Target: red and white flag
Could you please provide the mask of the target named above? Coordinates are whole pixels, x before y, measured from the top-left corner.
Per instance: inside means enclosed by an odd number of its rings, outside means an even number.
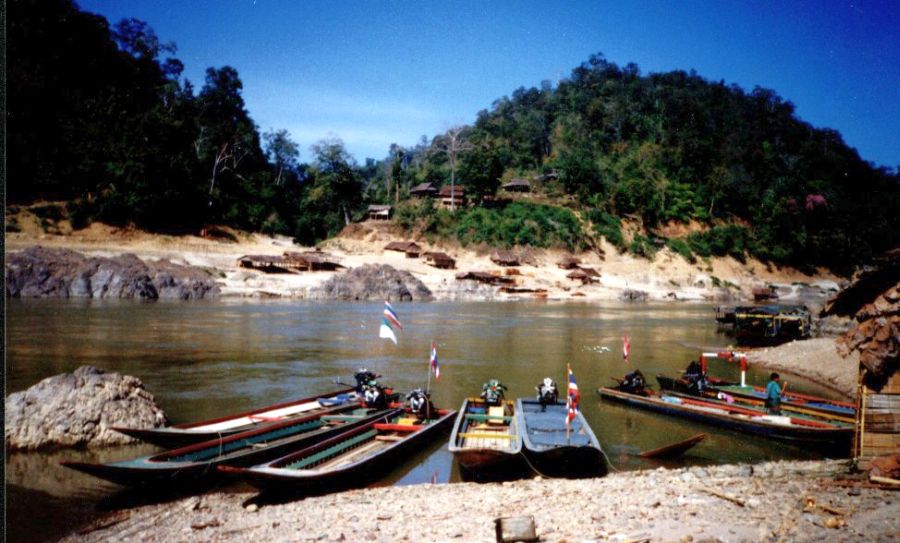
[[[580,393],[572,371],[570,365],[567,365],[568,376],[567,397],[567,407],[566,424],[567,430],[572,420],[576,417],[580,400]]]
[[[431,368],[434,373],[435,377],[435,381],[438,381],[440,376],[440,368],[439,366],[435,342],[432,342],[431,347],[431,351],[430,364]]]
[[[630,342],[628,335],[626,334],[623,339],[623,357],[627,363],[631,362],[630,361],[630,349],[631,351]]]

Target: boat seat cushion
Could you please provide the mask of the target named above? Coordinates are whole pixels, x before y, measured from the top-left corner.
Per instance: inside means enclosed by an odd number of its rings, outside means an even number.
[[[489,424],[504,424],[504,410],[503,406],[496,406],[494,407],[490,407],[488,413],[489,418],[488,421]]]

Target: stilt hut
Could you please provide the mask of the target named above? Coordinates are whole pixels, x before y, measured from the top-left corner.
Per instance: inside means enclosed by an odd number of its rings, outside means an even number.
[[[390,220],[392,213],[392,206],[388,205],[368,205],[368,220]]]
[[[503,189],[508,192],[531,192],[531,186],[529,182],[524,179],[518,178],[510,181],[502,185]]]
[[[895,249],[878,259],[876,267],[870,268],[855,277],[851,285],[836,295],[825,307],[823,315],[852,315],[858,323],[838,341],[838,352],[844,356],[856,349],[860,356],[857,396],[857,427],[853,453],[859,467],[866,470],[875,458],[900,454],[900,358],[900,281],[900,249]]]
[[[290,266],[283,255],[245,255],[238,258],[237,262],[240,267],[245,268],[258,270],[270,273],[284,273],[289,271]]]
[[[419,198],[433,197],[438,193],[438,189],[434,187],[432,183],[425,182],[427,183],[422,183],[410,189],[410,194],[412,197]]]

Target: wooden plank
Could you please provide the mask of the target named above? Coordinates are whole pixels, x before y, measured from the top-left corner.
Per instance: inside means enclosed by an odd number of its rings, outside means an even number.
[[[896,434],[900,433],[900,420],[888,421],[882,422],[880,421],[874,422],[867,419],[866,424],[867,431],[876,432],[874,433]]]
[[[867,408],[878,409],[884,409],[896,412],[900,412],[900,394],[873,394],[867,394],[866,404]]]
[[[379,441],[394,442],[401,441],[405,438],[403,436],[391,435],[379,435],[374,438]]]
[[[485,439],[514,439],[518,436],[514,435],[497,433],[496,434],[486,432],[482,433],[461,433],[457,435],[461,438],[472,439],[482,438]]]
[[[867,431],[863,438],[863,446],[890,447],[900,448],[900,434],[892,433],[879,433]]]

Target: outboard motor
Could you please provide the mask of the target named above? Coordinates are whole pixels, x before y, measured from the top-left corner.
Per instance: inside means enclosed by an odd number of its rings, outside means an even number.
[[[543,412],[547,405],[555,405],[558,400],[559,392],[556,384],[552,380],[552,379],[547,376],[539,386],[535,387],[538,393],[538,399],[542,408]]]
[[[484,384],[481,396],[488,405],[498,405],[504,398],[506,387],[497,380],[496,379],[492,379]]]
[[[384,389],[373,380],[367,384],[363,394],[366,407],[378,409],[385,409],[387,406],[387,399],[384,393]]]
[[[379,376],[365,368],[360,368],[354,376],[356,383],[356,393],[363,393],[365,389],[369,384],[370,382],[374,382]]]
[[[421,419],[426,419],[431,418],[436,411],[435,407],[431,402],[428,393],[419,388],[417,388],[408,393],[406,397],[409,409]]]

